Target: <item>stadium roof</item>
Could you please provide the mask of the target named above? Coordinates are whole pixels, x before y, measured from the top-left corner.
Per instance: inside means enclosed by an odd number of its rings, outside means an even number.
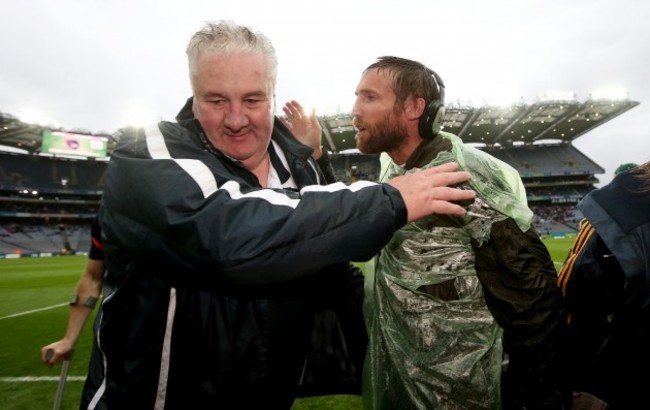
[[[528,144],[546,140],[569,142],[640,104],[626,99],[592,99],[582,102],[572,99],[562,99],[544,98],[532,104],[521,103],[503,107],[487,105],[480,107],[465,106],[458,104],[447,104],[442,130],[458,135],[467,143],[476,143],[491,146],[499,145]],[[46,126],[24,123],[12,115],[0,112],[0,145],[26,150],[30,153],[40,153],[43,131]],[[326,147],[335,152],[339,152],[355,148],[355,132],[350,113],[339,114],[319,117],[326,137]],[[110,152],[117,141],[112,135],[100,134],[109,138],[108,151]],[[83,130],[65,130],[82,134],[92,134]]]
[[[447,104],[442,130],[458,135],[465,143],[475,143],[490,146],[498,145],[507,146],[518,144],[530,144],[546,140],[569,142],[638,105],[639,102],[624,100],[591,99],[584,102],[569,100],[542,99],[532,104],[516,104],[504,107],[486,105],[481,107],[463,106],[459,104]],[[340,114],[320,118],[325,131],[328,147],[332,151],[338,152],[355,148],[355,132],[350,114]]]

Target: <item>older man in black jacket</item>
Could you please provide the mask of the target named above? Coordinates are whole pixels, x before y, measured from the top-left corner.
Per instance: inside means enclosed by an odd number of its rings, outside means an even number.
[[[187,48],[193,96],[174,123],[162,122],[145,129],[132,129],[124,134],[110,159],[102,204],[101,219],[107,262],[104,297],[99,316],[98,341],[106,367],[100,387],[84,393],[86,408],[151,408],[162,409],[217,408],[290,408],[301,383],[314,367],[308,361],[313,324],[333,313],[338,321],[325,321],[351,338],[338,347],[345,366],[340,378],[357,375],[366,345],[360,306],[360,275],[347,261],[368,259],[386,243],[394,231],[408,221],[433,212],[463,214],[465,209],[447,201],[474,198],[474,192],[446,187],[470,178],[453,164],[396,179],[387,184],[364,183],[328,185],[314,158],[318,153],[296,141],[286,127],[273,115],[277,63],[272,45],[265,36],[230,22],[209,24],[193,36]],[[328,389],[313,387],[312,393],[350,392],[348,384],[325,379]]]

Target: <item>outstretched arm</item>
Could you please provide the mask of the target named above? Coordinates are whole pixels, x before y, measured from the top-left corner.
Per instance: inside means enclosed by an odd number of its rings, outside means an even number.
[[[111,156],[102,201],[102,219],[103,237],[112,247],[128,249],[140,258],[156,257],[162,263],[174,264],[182,261],[183,267],[200,283],[213,287],[216,280],[228,286],[257,286],[284,281],[313,273],[326,266],[352,260],[367,260],[385,245],[395,231],[406,223],[433,213],[465,214],[465,208],[449,202],[475,197],[474,191],[449,187],[467,180],[470,173],[455,171],[458,165],[452,164],[407,173],[384,185],[362,180],[351,184],[307,185],[300,192],[258,189],[232,177],[231,172],[194,145],[187,144],[185,136],[174,132],[175,125],[162,122],[140,134],[125,134]],[[195,150],[199,159],[188,168],[184,161],[169,161],[167,155],[158,159],[158,151],[149,151],[149,139],[175,149],[182,146],[184,159]],[[138,180],[138,190],[129,182]],[[161,175],[165,175],[166,184],[161,184]],[[287,264],[296,267],[290,271],[286,269]],[[245,225],[233,221],[248,221]],[[177,156],[173,149],[168,155]]]

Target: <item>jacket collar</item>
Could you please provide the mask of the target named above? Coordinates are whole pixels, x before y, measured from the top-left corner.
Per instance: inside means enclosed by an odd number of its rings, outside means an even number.
[[[444,138],[438,136],[433,138],[425,138],[411,155],[408,159],[404,167],[407,170],[424,166],[434,160],[441,151],[451,151],[452,147],[451,142]]]

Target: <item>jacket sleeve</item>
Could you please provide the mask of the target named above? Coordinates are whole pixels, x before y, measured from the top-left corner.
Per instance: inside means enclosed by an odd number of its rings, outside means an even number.
[[[323,153],[321,157],[316,161],[319,167],[325,178],[326,183],[330,184],[338,181],[332,164],[331,163],[331,155],[327,149],[323,149]]]
[[[109,163],[102,205],[102,227],[107,250],[119,248],[127,251],[138,258],[168,267],[170,271],[194,272],[198,275],[214,275],[234,285],[257,285],[288,280],[315,272],[328,265],[353,260],[366,260],[372,257],[406,221],[406,210],[400,193],[389,185],[364,182],[349,185],[339,184],[306,187],[299,193],[255,188],[241,176],[241,170],[236,174],[212,155],[182,140],[183,134],[176,139],[163,137],[157,127],[137,135],[123,136]]]
[[[566,313],[553,262],[547,249],[533,228],[523,233],[512,218],[493,223],[488,243],[479,246],[474,242],[476,257],[476,269],[484,290],[486,301],[493,315],[504,331],[504,349],[509,361],[504,377],[504,406],[512,405],[516,408],[557,408],[570,397],[561,381],[561,353],[565,347]]]

